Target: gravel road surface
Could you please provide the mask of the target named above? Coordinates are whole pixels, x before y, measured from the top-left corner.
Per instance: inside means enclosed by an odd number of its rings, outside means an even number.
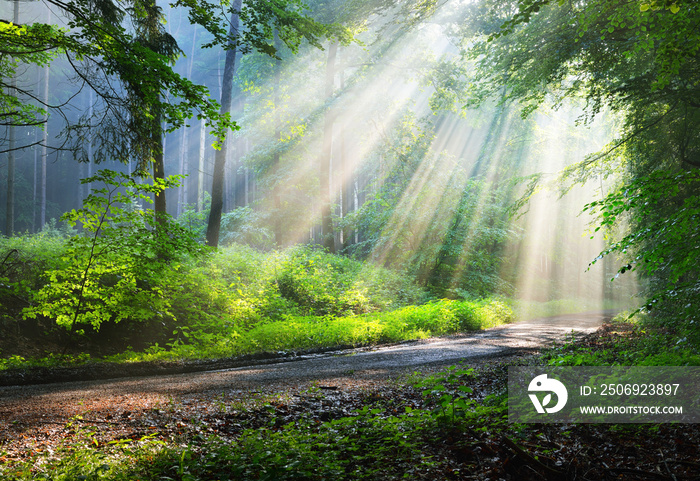
[[[386,387],[402,374],[415,371],[428,372],[460,362],[475,365],[508,356],[522,355],[565,340],[574,332],[580,335],[594,331],[613,316],[612,312],[565,315],[499,327],[479,332],[371,348],[356,349],[298,357],[293,360],[217,370],[98,380],[81,380],[80,370],[76,371],[75,381],[0,387],[0,451],[4,450],[12,456],[21,456],[33,450],[52,450],[59,440],[75,432],[71,425],[96,426],[102,441],[139,436],[173,424],[172,416],[180,416],[180,422],[220,411],[223,402],[250,402],[282,396],[291,399],[302,399],[310,389],[332,389],[337,397]]]
[[[611,312],[562,315],[528,322],[515,323],[478,332],[425,340],[405,342],[395,345],[339,351],[316,355],[302,356],[294,361],[200,372],[109,380],[68,382],[37,385],[0,387],[0,415],[3,406],[31,397],[49,399],[54,396],[88,400],[98,397],[145,393],[169,396],[188,393],[235,388],[260,388],[270,384],[311,381],[322,381],[350,377],[382,378],[428,365],[446,365],[483,358],[503,356],[515,351],[535,350],[564,340],[573,333],[582,334],[592,332],[613,316]]]

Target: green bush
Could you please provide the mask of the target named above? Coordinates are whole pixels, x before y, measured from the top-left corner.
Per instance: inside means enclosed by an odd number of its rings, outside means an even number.
[[[0,318],[4,317],[15,321],[21,318],[21,310],[30,305],[34,292],[42,288],[46,281],[44,273],[50,270],[63,267],[62,258],[66,248],[66,240],[56,228],[33,235],[28,234],[15,236],[10,238],[0,236]]]
[[[321,316],[288,316],[284,320],[260,324],[248,331],[236,333],[236,338],[230,342],[237,354],[265,351],[269,352],[346,345],[356,346],[423,338],[459,332],[465,330],[475,330],[509,322],[512,318],[511,312],[499,301],[479,301],[475,302],[444,300],[420,306],[408,306],[391,312],[375,313],[345,317]]]
[[[73,332],[80,326],[98,330],[103,323],[125,320],[148,321],[156,317],[166,317],[170,304],[157,283],[179,258],[199,250],[190,233],[176,224],[166,215],[156,221],[154,212],[140,209],[139,203],[152,201],[149,196],[177,183],[174,179],[148,185],[130,175],[102,169],[95,176],[81,181],[100,183],[105,187],[95,189],[83,202],[84,206],[63,215],[62,219],[72,227],[79,224],[84,232],[73,236],[67,241],[59,265],[44,272],[46,283],[32,295],[32,304],[22,311],[25,318],[49,317],[66,330]]]

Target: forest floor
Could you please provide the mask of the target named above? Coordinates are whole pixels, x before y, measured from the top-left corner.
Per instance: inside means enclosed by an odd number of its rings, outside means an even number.
[[[70,443],[88,439],[95,449],[129,440],[194,440],[214,435],[224,440],[235,440],[247,429],[279,430],[293,422],[317,425],[350,415],[367,406],[390,416],[425,407],[425,398],[414,382],[425,375],[439,376],[451,359],[420,365],[406,366],[403,370],[382,368],[331,373],[315,370],[300,378],[287,374],[265,378],[258,375],[230,377],[230,373],[244,370],[133,379],[0,388],[0,465],[53,456]],[[473,479],[642,480],[646,479],[677,480],[700,479],[700,426],[687,424],[633,425],[573,424],[504,425],[504,419],[492,419],[487,424],[471,426],[443,425],[418,441],[421,459],[431,458],[431,469],[414,471],[410,479]],[[537,347],[525,344],[463,361],[459,369],[475,368],[472,397],[479,399],[505,390],[508,365],[540,365],[543,361]],[[566,342],[594,350],[608,350],[621,339],[636,335],[631,325],[605,323],[602,328]],[[398,459],[394,466],[378,467],[385,475],[368,479],[395,479],[415,468]]]

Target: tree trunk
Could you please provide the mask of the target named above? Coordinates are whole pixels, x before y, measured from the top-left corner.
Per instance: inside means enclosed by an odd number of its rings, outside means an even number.
[[[340,134],[341,193],[341,216],[345,221],[354,206],[353,198],[354,194],[353,190],[354,184],[353,164],[351,161],[346,140],[346,131],[349,123],[345,122],[341,125]],[[342,251],[346,253],[352,243],[353,233],[349,227],[345,226],[341,233],[342,239]],[[343,90],[345,86],[344,69],[341,64],[340,71],[340,89]]]
[[[152,134],[152,141],[154,146],[153,165],[153,173],[154,181],[159,180],[165,180],[164,163],[164,150],[163,133],[160,127],[161,123],[161,112],[157,111],[155,119],[159,128],[155,129]],[[155,194],[154,207],[154,211],[157,223],[162,224],[166,222],[165,215],[167,214],[166,197],[165,189]]]
[[[14,221],[15,207],[14,202],[15,192],[15,129],[14,125],[10,125],[8,142],[9,146],[8,157],[7,197],[6,206],[6,221],[5,232],[8,237],[13,235],[14,231]],[[14,6],[13,21],[15,25],[19,24],[19,0],[14,0]],[[10,91],[14,92],[16,85],[16,79],[13,75],[11,82]]]
[[[155,104],[153,114],[153,127],[151,131],[151,139],[153,151],[153,171],[154,182],[158,180],[165,180],[164,157],[164,143],[163,139],[164,133],[162,125],[162,113],[159,104]],[[156,223],[159,225],[165,223],[165,217],[167,213],[166,198],[166,194],[163,189],[155,195],[154,204],[154,211]],[[156,17],[147,20],[151,30],[148,35],[159,38],[162,34],[155,25],[159,25],[160,19]],[[154,8],[156,5],[156,0],[149,0]],[[160,97],[158,94],[155,102],[160,102]],[[155,8],[148,11],[155,15]]]
[[[8,142],[9,144],[8,159],[7,196],[6,201],[6,217],[5,234],[9,237],[13,235],[14,231],[14,216],[15,164],[15,154],[14,150],[15,146],[15,126],[9,126],[9,137]],[[11,83],[14,84],[14,79]]]
[[[182,133],[180,155],[180,165],[179,174],[185,176],[189,174],[189,127],[185,126],[182,129]],[[183,208],[188,202],[188,178],[183,178],[181,187],[179,188],[178,197],[177,216],[179,217],[182,212]],[[192,72],[194,61],[195,49],[197,33],[197,26],[195,25],[193,29],[192,47],[189,59],[187,78],[192,78]]]
[[[41,170],[40,205],[40,217],[38,229],[42,230],[46,222],[47,190],[47,162],[48,152],[47,148],[49,132],[48,131],[48,113],[45,117],[45,122],[43,134],[41,161]],[[49,97],[49,92],[50,70],[47,65],[44,70],[45,75],[44,82],[44,100],[48,105]]]
[[[229,140],[225,138],[220,149],[215,152],[214,172],[213,172],[211,208],[207,227],[206,244],[212,247],[218,247],[220,225],[223,207],[223,189],[227,151]],[[230,39],[228,48],[226,52],[221,97],[221,114],[231,113],[233,80],[235,69],[236,49]],[[232,7],[229,35],[231,39],[238,35],[239,21],[239,14],[243,0],[234,0]]]
[[[280,93],[281,67],[281,59],[276,59],[273,84],[273,98],[275,113],[275,132],[274,136],[275,142],[281,142]],[[273,230],[276,245],[280,248],[283,244],[283,237],[281,221],[282,210],[281,191],[280,181],[278,180],[273,186],[274,220]],[[281,50],[281,42],[278,31],[274,31],[274,45],[277,52]],[[280,157],[279,150],[275,149],[273,164],[273,169],[279,169]]]
[[[336,252],[331,208],[332,204],[330,186],[330,172],[332,152],[332,142],[334,117],[334,113],[330,107],[325,113],[324,120],[323,142],[320,161],[320,190],[321,212],[322,222],[321,222],[323,245],[329,252],[334,253]],[[334,90],[335,68],[335,63],[338,45],[337,42],[333,42],[329,45],[326,69],[325,90],[326,101],[330,101]]]
[[[88,177],[92,177],[92,166],[94,161],[92,132],[90,132],[88,140],[88,171],[87,173]],[[89,96],[88,117],[92,120],[93,112],[94,92],[91,88],[89,91]],[[91,192],[91,183],[86,184],[88,196]],[[47,93],[48,91],[48,81],[47,83]]]
[[[197,200],[197,212],[201,212],[203,209],[203,200],[204,166],[206,134],[206,125],[205,120],[203,117],[200,121],[200,132],[198,165]]]

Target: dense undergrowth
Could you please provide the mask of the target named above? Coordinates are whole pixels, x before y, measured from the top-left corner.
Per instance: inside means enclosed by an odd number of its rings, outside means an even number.
[[[121,480],[134,479],[218,480],[419,479],[498,479],[509,476],[515,479],[540,479],[570,472],[581,472],[581,479],[605,479],[623,472],[653,472],[659,450],[676,475],[688,480],[697,475],[696,449],[684,449],[696,440],[699,432],[686,426],[660,425],[543,425],[508,424],[507,419],[506,367],[513,364],[596,365],[630,364],[699,365],[700,359],[694,349],[677,345],[674,335],[647,324],[630,323],[620,318],[595,335],[556,346],[539,355],[477,370],[454,366],[436,374],[411,376],[398,384],[394,393],[366,393],[350,415],[339,415],[320,421],[314,412],[299,411],[292,421],[281,416],[290,409],[281,398],[254,405],[248,413],[238,403],[220,403],[220,415],[191,422],[188,429],[145,435],[135,439],[120,439],[99,443],[98,427],[75,423],[71,440],[52,452],[34,453],[24,460],[6,457],[0,465],[0,474],[7,480],[49,479]],[[304,397],[330,403],[331,396],[309,390]],[[591,444],[609,447],[602,451],[586,449]],[[628,465],[630,449],[635,453],[635,464]],[[665,439],[673,436],[673,447]],[[340,405],[335,412],[345,412]],[[184,424],[171,422],[167,426]]]
[[[155,275],[139,277],[139,266],[101,271],[93,279],[86,276],[91,304],[78,307],[73,324],[64,313],[70,311],[71,285],[65,275],[79,254],[55,228],[40,234],[1,239],[0,246],[3,258],[0,268],[0,328],[9,335],[37,340],[36,345],[48,339],[46,351],[30,357],[11,351],[1,353],[0,369],[33,365],[76,364],[99,358],[118,362],[169,359],[225,357],[253,353],[301,350],[339,346],[357,346],[421,338],[489,327],[513,320],[512,308],[503,299],[431,299],[426,290],[398,273],[304,246],[264,253],[242,245],[235,245],[212,252],[177,257]],[[125,307],[119,314],[111,314],[116,308],[114,297]],[[48,288],[64,294],[49,300]],[[62,282],[68,286],[57,290],[54,285]],[[142,263],[150,261],[144,253]]]

